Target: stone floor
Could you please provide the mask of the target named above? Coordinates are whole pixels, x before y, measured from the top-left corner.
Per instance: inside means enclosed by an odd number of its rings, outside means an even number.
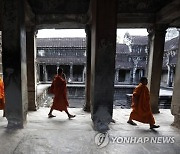
[[[173,119],[169,109],[161,109],[159,114],[154,115],[156,120],[156,123],[160,125],[161,127],[155,131],[150,130],[148,125],[139,123],[137,126],[132,126],[126,123],[130,113],[131,109],[114,109],[113,113],[113,117],[116,121],[116,123],[110,123],[110,129],[107,134],[99,134],[93,130],[93,127],[91,119],[90,114],[85,112],[80,108],[69,108],[70,112],[77,115],[74,119],[69,120],[64,112],[53,111],[55,116],[57,117],[49,119],[47,116],[49,108],[45,108],[41,107],[38,111],[29,112],[27,118],[27,123],[23,129],[13,130],[6,128],[7,122],[6,118],[1,117],[3,111],[0,111],[0,154],[133,154],[179,154],[180,148],[180,130],[171,126]]]

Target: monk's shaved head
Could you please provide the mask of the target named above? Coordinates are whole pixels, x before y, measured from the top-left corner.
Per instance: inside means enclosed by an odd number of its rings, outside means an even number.
[[[140,82],[141,83],[145,85],[147,85],[148,81],[149,80],[145,77],[141,77]]]
[[[140,80],[140,82],[147,81],[147,78],[145,77],[141,77]]]

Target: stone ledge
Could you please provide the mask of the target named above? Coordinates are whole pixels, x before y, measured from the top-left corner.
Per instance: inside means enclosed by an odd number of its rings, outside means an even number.
[[[170,109],[171,108],[171,104],[172,96],[166,95],[160,95],[159,98],[159,108],[162,109]],[[132,100],[132,94],[126,94],[127,102],[127,103],[131,104]]]

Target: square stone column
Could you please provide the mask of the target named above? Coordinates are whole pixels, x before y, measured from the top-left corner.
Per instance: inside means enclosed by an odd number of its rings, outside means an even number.
[[[37,90],[37,86],[36,69],[35,59],[36,57],[36,46],[35,35],[35,31],[33,27],[29,27],[26,33],[27,49],[27,73],[28,89],[28,110],[33,111],[37,110],[38,107],[37,106],[36,98]]]
[[[84,111],[90,112],[90,106],[91,108],[90,101],[90,89],[91,73],[91,30],[90,25],[86,25],[85,31],[86,33],[86,75],[85,86],[86,84],[85,89],[85,102],[83,110],[84,108]]]
[[[2,71],[3,73],[2,66],[2,0],[0,0],[0,77],[2,77]]]
[[[108,124],[111,122],[112,118],[113,106],[114,88],[115,66],[116,44],[116,40],[117,18],[117,0],[92,0],[91,9],[92,24],[91,35],[91,97],[91,111],[92,119],[94,123],[94,129],[98,131],[108,131]]]
[[[47,67],[45,63],[43,63],[42,67],[43,65],[43,82],[46,83],[47,81],[47,76],[48,78],[47,71]]]
[[[0,31],[2,31],[2,7],[3,9],[2,4],[2,0],[0,0]]]
[[[174,114],[174,121],[172,125],[176,126],[176,127],[180,128],[180,34],[179,36],[179,45],[178,58],[176,66],[176,71],[174,83],[173,93],[171,105],[171,112],[173,116]],[[180,33],[180,29],[179,32]]]
[[[5,88],[5,103],[6,117],[8,121],[8,128],[22,128],[24,123],[26,120],[27,110],[28,106],[27,91],[27,84],[26,51],[26,36],[24,11],[24,0],[13,1],[11,0],[4,0],[2,4],[3,6],[3,11],[2,46],[2,52],[3,72]]]
[[[150,93],[150,100],[151,108],[153,113],[159,113],[159,109],[158,105],[159,99],[159,94],[161,78],[162,70],[163,57],[164,51],[164,45],[165,41],[166,27],[156,26],[148,30],[149,34],[149,42],[150,48],[148,62],[148,71],[147,69],[148,75],[148,86]]]

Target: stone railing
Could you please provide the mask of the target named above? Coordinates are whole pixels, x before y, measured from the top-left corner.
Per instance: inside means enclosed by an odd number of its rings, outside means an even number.
[[[43,103],[47,100],[48,88],[50,85],[51,84],[41,84],[41,86],[37,86],[37,98],[36,96],[37,107],[44,106],[41,104],[45,104]]]
[[[114,106],[119,106],[122,108],[130,108],[131,104],[132,94],[134,89],[136,85],[115,85],[114,94]],[[68,94],[68,99],[75,100],[85,100],[85,85],[83,84],[67,84]],[[39,93],[37,97],[37,102],[38,106],[42,106],[43,103],[47,103],[46,102],[49,96],[47,96],[48,94],[48,89],[50,86],[50,84],[41,84],[41,88],[39,88]],[[159,108],[168,109],[170,108],[171,104],[172,95],[170,94],[160,94],[159,101]]]
[[[172,96],[164,95],[160,95],[159,98],[159,109],[170,109],[171,108],[171,104]],[[127,104],[131,105],[132,99],[132,94],[126,94],[127,102]]]

